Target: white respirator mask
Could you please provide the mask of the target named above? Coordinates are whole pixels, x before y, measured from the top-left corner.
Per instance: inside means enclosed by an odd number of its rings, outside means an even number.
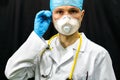
[[[61,18],[55,21],[54,24],[55,27],[58,32],[64,35],[71,35],[77,31],[78,31],[79,27],[80,29],[81,24],[81,20],[79,20],[70,16],[66,15]]]

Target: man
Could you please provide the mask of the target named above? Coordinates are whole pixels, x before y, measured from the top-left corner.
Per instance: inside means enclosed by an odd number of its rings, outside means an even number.
[[[102,47],[89,40],[84,34],[83,32],[79,33],[78,30],[80,28],[82,19],[83,19],[84,14],[85,10],[82,10],[83,0],[51,0],[50,3],[50,7],[51,11],[48,11],[44,10],[37,13],[35,20],[34,26],[34,30],[30,35],[26,42],[18,49],[8,61],[6,66],[5,73],[8,79],[13,80],[26,80],[32,77],[35,77],[35,80],[116,80],[113,69],[111,59],[107,51]],[[45,41],[42,37],[48,28],[51,20],[51,16],[52,14],[52,19],[54,26],[58,32],[59,33],[55,35],[47,41]]]

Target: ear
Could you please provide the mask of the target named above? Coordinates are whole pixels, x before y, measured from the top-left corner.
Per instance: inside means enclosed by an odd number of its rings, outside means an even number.
[[[82,10],[81,14],[81,18],[85,17],[84,16],[85,10]]]

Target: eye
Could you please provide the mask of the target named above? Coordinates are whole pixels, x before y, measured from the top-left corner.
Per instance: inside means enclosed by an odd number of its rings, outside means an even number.
[[[58,14],[63,14],[65,12],[63,10],[59,10],[55,12]]]
[[[68,12],[71,14],[75,14],[79,12],[79,11],[75,9],[72,9]]]
[[[62,9],[57,8],[59,9],[55,9],[54,13],[57,14],[62,15],[64,12],[64,10]]]

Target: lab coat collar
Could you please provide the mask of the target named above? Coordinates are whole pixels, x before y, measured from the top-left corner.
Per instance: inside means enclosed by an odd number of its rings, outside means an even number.
[[[82,43],[81,47],[80,52],[83,53],[85,52],[85,48],[87,44],[87,38],[83,32],[80,33],[82,37]],[[77,46],[79,45],[77,45],[72,48],[75,50],[77,50]]]
[[[63,56],[61,60],[63,60],[59,62],[58,58],[61,56],[59,55],[60,53],[57,49],[61,49],[64,50],[64,49],[59,42],[58,38],[55,38],[51,43],[51,45],[53,48],[52,52],[50,56],[56,63],[60,65],[74,57],[75,53],[76,53],[77,47],[79,45],[75,45],[78,44],[80,39],[79,39],[72,45],[66,48],[67,49],[67,53],[65,53],[64,58]],[[87,44],[87,39],[85,35],[83,34],[85,33],[81,33],[82,39],[82,46],[81,44],[80,54],[83,54],[85,50],[86,42]],[[55,48],[56,48],[56,49],[55,49]]]
[[[66,53],[65,54],[62,58],[61,56],[61,61],[58,60],[59,56],[60,57],[58,52],[56,52],[53,50],[52,54],[50,56],[54,62],[55,62],[59,65],[58,66],[73,58],[74,54],[73,50],[70,50]],[[53,52],[54,52],[54,53],[53,54]]]

